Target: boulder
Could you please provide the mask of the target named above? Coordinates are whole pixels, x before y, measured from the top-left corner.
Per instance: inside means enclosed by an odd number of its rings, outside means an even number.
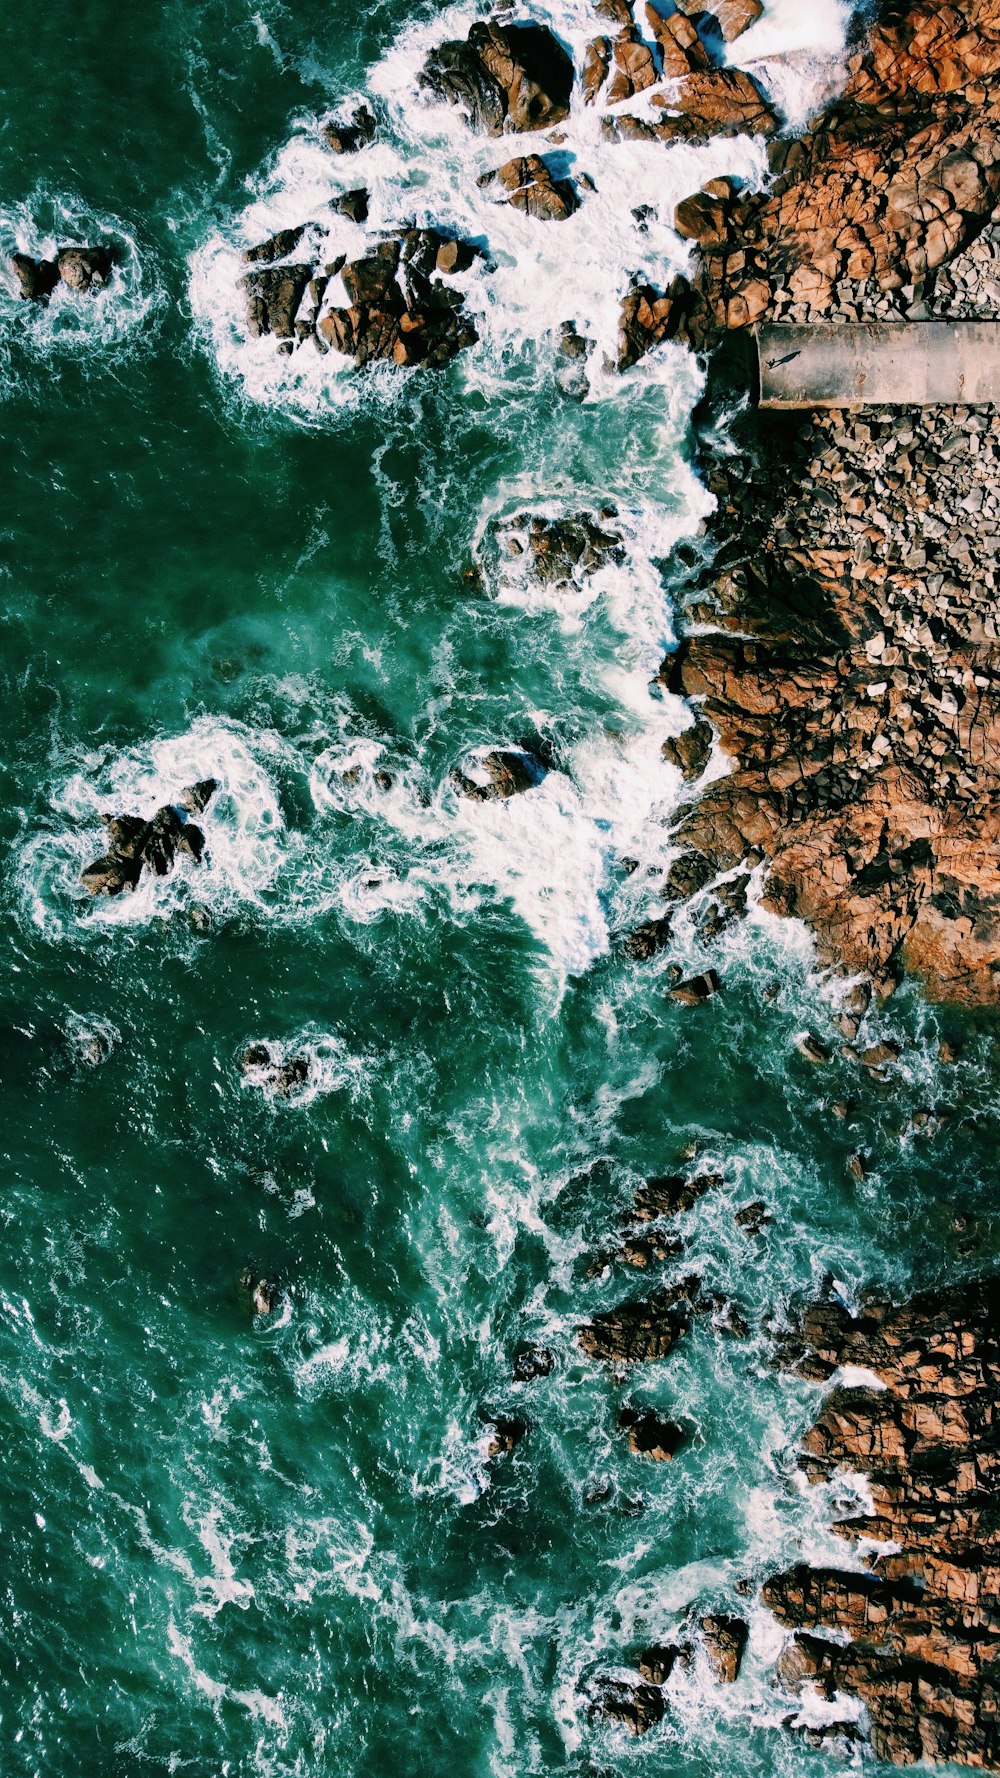
[[[672,936],[672,921],[665,917],[648,921],[626,934],[622,942],[623,955],[635,961],[648,961],[669,944]]]
[[[599,1312],[577,1330],[578,1343],[588,1357],[618,1365],[656,1361],[667,1357],[687,1330],[690,1320],[691,1306],[698,1294],[699,1280],[691,1278],[646,1300],[627,1302],[613,1309]]]
[[[665,761],[680,770],[686,782],[699,778],[710,758],[714,738],[712,724],[701,718],[678,736],[669,738],[662,744],[662,755]]]
[[[479,254],[469,243],[453,241],[433,229],[412,229],[378,243],[370,253],[339,268],[350,307],[326,309],[316,321],[316,335],[323,345],[353,358],[358,366],[385,359],[401,366],[440,367],[477,339],[476,331],[464,315],[460,291],[440,281],[442,276],[468,267]]]
[[[589,1687],[591,1715],[611,1720],[622,1725],[632,1734],[638,1736],[646,1733],[662,1721],[666,1713],[666,1703],[661,1687],[644,1681],[601,1675],[591,1681]]]
[[[476,776],[456,769],[451,772],[450,779],[455,788],[468,800],[479,802],[506,800],[536,787],[545,776],[545,767],[536,756],[526,751],[507,749],[495,749],[477,758],[470,770],[475,772]]]
[[[677,11],[688,19],[696,21],[701,29],[717,29],[726,43],[733,41],[764,15],[763,0],[677,0]]]
[[[110,277],[113,265],[113,256],[111,250],[102,246],[73,246],[60,249],[56,259],[60,279],[70,289],[77,293],[96,292],[106,285]]]
[[[579,208],[579,198],[571,180],[555,175],[549,163],[541,157],[532,155],[509,161],[481,177],[477,183],[501,201],[538,220],[566,220]]]
[[[16,253],[10,257],[9,264],[14,275],[21,300],[46,301],[59,282],[59,271],[56,261],[38,260],[26,254]]]
[[[240,281],[247,296],[247,325],[249,334],[254,338],[273,335],[280,340],[292,340],[295,336],[294,322],[304,294],[313,274],[312,268],[307,262],[282,266],[264,266],[244,275]]]
[[[718,1683],[734,1683],[738,1676],[749,1635],[748,1625],[740,1618],[721,1615],[712,1615],[701,1618],[700,1627],[713,1671]]]
[[[568,117],[574,78],[573,60],[550,30],[536,23],[502,24],[494,20],[474,22],[465,41],[446,41],[431,51],[421,75],[421,85],[435,96],[460,106],[467,114],[472,129],[497,137],[506,131],[521,133],[548,128]]]
[[[715,969],[709,969],[700,974],[678,983],[669,992],[669,996],[675,1003],[689,1007],[696,1006],[716,996],[722,990],[722,983]]]
[[[482,1413],[481,1418],[486,1422],[487,1432],[487,1447],[486,1454],[488,1459],[511,1453],[523,1439],[529,1430],[528,1423],[519,1417]]]
[[[687,1432],[674,1421],[660,1418],[654,1411],[626,1407],[619,1412],[618,1425],[628,1432],[629,1449],[633,1455],[645,1457],[655,1461],[669,1461],[687,1441]]]
[[[669,1678],[679,1658],[690,1653],[683,1645],[669,1644],[655,1644],[644,1649],[637,1655],[636,1664],[639,1672],[644,1679],[658,1686],[664,1685]]]
[[[323,125],[321,133],[324,143],[336,154],[355,153],[374,140],[377,133],[377,121],[371,110],[363,104],[355,109],[347,121],[330,119]]]
[[[307,232],[307,223],[287,228],[244,250],[242,257],[244,263],[269,265],[287,258],[293,253]]]
[[[135,888],[145,868],[159,876],[167,875],[179,852],[199,863],[204,853],[205,837],[201,828],[187,818],[186,810],[199,813],[204,811],[218,786],[216,780],[206,780],[182,791],[182,807],[163,805],[149,820],[129,815],[101,815],[109,847],[107,855],[96,860],[83,871],[81,881],[92,895],[115,896]]]

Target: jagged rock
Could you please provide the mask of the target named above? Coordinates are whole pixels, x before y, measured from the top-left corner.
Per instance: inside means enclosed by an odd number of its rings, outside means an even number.
[[[295,335],[294,322],[306,288],[313,274],[310,264],[295,264],[277,267],[266,265],[243,276],[240,282],[248,297],[247,324],[251,337],[258,338],[271,334],[280,340],[292,340]]]
[[[511,206],[538,220],[565,220],[579,208],[579,197],[570,179],[557,177],[543,157],[532,155],[509,161],[480,177],[478,184]]]
[[[589,1689],[591,1700],[591,1714],[618,1722],[636,1736],[644,1734],[664,1719],[667,1704],[659,1686],[643,1681],[601,1675],[592,1680]]]
[[[322,137],[327,146],[337,153],[354,153],[374,140],[377,132],[377,122],[375,116],[367,106],[361,105],[355,109],[348,121],[342,122],[335,119],[328,120],[322,129]]]
[[[710,723],[704,720],[699,720],[677,737],[668,738],[662,745],[662,755],[665,761],[680,770],[686,781],[693,781],[700,776],[708,762],[714,738],[714,732]]]
[[[249,1299],[254,1313],[258,1315],[270,1315],[277,1305],[280,1297],[280,1282],[275,1276],[261,1276],[252,1268],[246,1268],[240,1277],[240,1287]]]
[[[763,1200],[756,1200],[739,1208],[734,1214],[734,1222],[745,1234],[752,1235],[760,1233],[772,1219]]]
[[[617,1365],[654,1361],[666,1358],[688,1328],[692,1304],[698,1295],[699,1281],[693,1277],[644,1301],[630,1302],[613,1309],[596,1313],[587,1324],[577,1330],[578,1342],[587,1356]]]
[[[885,1387],[837,1388],[827,1395],[821,1415],[804,1440],[803,1466],[812,1480],[823,1480],[843,1467],[868,1475],[873,1510],[835,1525],[842,1537],[890,1546],[865,1570],[797,1566],[765,1583],[763,1600],[794,1636],[780,1657],[779,1676],[789,1690],[813,1687],[829,1697],[839,1690],[865,1705],[875,1757],[899,1765],[925,1759],[996,1768],[1000,1761],[997,1661],[1000,1650],[1000,1614],[996,1606],[996,1494],[1000,1463],[995,1427],[1000,1380],[1000,1286],[989,1277],[896,1304],[874,1291],[863,1295],[856,1317],[834,1298],[812,1304],[779,1347],[779,1359],[811,1377],[826,1379],[848,1364],[875,1373]],[[814,1633],[834,1631],[838,1642]]]
[[[667,17],[663,17],[650,3],[645,8],[647,21],[660,51],[662,79],[682,78],[692,72],[709,68],[710,58],[694,27],[681,9]]]
[[[616,139],[703,142],[717,136],[756,135],[770,137],[778,133],[778,116],[751,75],[735,68],[696,68],[672,85],[669,94],[653,94],[649,103],[664,115],[656,123],[626,114],[609,119],[607,133]]]
[[[582,84],[585,104],[595,103],[608,77],[611,59],[611,43],[607,37],[599,37],[587,45],[582,80]]]
[[[716,873],[715,865],[705,854],[695,851],[684,851],[672,862],[665,879],[663,891],[664,899],[675,901],[685,900],[697,894],[709,884]]]
[[[318,319],[316,334],[326,346],[355,359],[359,367],[376,360],[390,360],[398,365],[440,367],[476,340],[475,329],[464,315],[461,294],[439,277],[471,264],[478,250],[465,243],[454,241],[432,229],[413,229],[378,243],[371,253],[339,268],[350,307],[327,309]]]
[[[632,1218],[640,1222],[671,1218],[689,1211],[700,1198],[723,1183],[723,1175],[713,1172],[701,1172],[692,1176],[676,1175],[650,1178],[636,1191],[633,1202]]]
[[[738,1676],[749,1635],[748,1627],[742,1619],[728,1616],[710,1615],[700,1619],[700,1626],[709,1657],[716,1679],[720,1683],[734,1683]]]
[[[284,229],[245,250],[242,255],[243,263],[271,265],[290,256],[298,246],[307,232],[307,224],[302,224]]]
[[[666,917],[654,920],[647,921],[627,934],[622,941],[622,949],[625,956],[636,961],[647,961],[668,945],[672,935],[672,921]]]
[[[505,800],[536,787],[545,776],[545,767],[536,756],[524,751],[497,749],[478,757],[471,769],[477,776],[454,769],[450,775],[451,782],[464,797],[476,802]]]
[[[572,60],[548,28],[534,23],[504,25],[492,20],[474,22],[465,41],[447,41],[433,49],[421,74],[421,84],[434,95],[464,108],[472,127],[494,137],[508,130],[520,133],[548,128],[568,117],[574,74]]]
[[[555,519],[527,512],[515,515],[504,523],[498,534],[503,551],[512,559],[524,558],[535,580],[543,586],[563,586],[590,577],[605,565],[623,562],[624,552],[621,534],[614,528],[615,510],[608,507],[601,512],[602,524],[590,513],[582,512]],[[580,342],[585,352],[587,342]]]
[[[486,1455],[488,1459],[511,1453],[524,1438],[529,1430],[528,1423],[519,1417],[484,1413],[480,1416],[485,1420],[488,1433]]]
[[[198,863],[203,856],[205,840],[203,831],[178,808],[166,804],[149,820],[127,815],[101,815],[109,845],[109,852],[83,870],[81,881],[92,895],[113,897],[135,888],[145,868],[162,877],[171,869],[179,852]],[[181,797],[182,807],[193,812],[203,812],[218,787],[217,780],[206,780],[184,790]]]
[[[640,1652],[636,1661],[637,1668],[642,1677],[658,1687],[664,1685],[669,1678],[679,1658],[688,1651],[680,1645],[670,1644],[659,1644],[648,1647]]]
[[[369,194],[367,188],[358,188],[341,194],[332,201],[331,207],[338,213],[359,224],[363,223],[367,220],[369,212]]]
[[[662,1419],[655,1412],[626,1407],[619,1412],[618,1425],[628,1432],[629,1449],[633,1455],[647,1457],[656,1461],[669,1461],[687,1441],[687,1432],[674,1421]]]
[[[696,1006],[712,998],[722,990],[722,983],[717,973],[713,968],[679,983],[670,990],[670,998],[677,1003],[686,1006]]]
[[[804,1059],[815,1065],[823,1065],[829,1062],[831,1058],[831,1050],[812,1034],[808,1033],[802,1033],[795,1038],[795,1047]]]
[[[764,11],[763,0],[677,0],[678,11],[690,19],[697,20],[703,29],[707,25],[716,27],[726,43],[733,41],[760,18]]]

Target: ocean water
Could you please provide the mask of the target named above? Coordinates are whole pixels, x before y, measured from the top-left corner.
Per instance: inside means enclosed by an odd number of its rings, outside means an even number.
[[[596,186],[572,222],[546,227],[489,204],[474,179],[510,152],[419,97],[414,76],[430,44],[468,27],[474,8],[196,0],[127,8],[53,0],[35,16],[1,14],[0,251],[39,250],[98,232],[120,248],[113,284],[95,300],[28,310],[0,291],[0,428],[3,432],[2,983],[0,1772],[7,1778],[165,1774],[353,1778],[562,1774],[796,1778],[837,1765],[784,1725],[797,1709],[775,1686],[776,1634],[753,1589],[781,1563],[846,1550],[825,1527],[861,1483],[805,1487],[794,1454],[818,1395],[770,1366],[771,1330],[830,1274],[849,1299],[870,1279],[903,1290],[997,1262],[995,1027],[901,992],[864,1027],[904,1046],[887,1084],[840,1055],[816,1069],[795,1048],[805,1030],[833,1044],[837,993],[801,928],[755,913],[706,947],[689,921],[651,965],[627,961],[619,937],[656,910],[680,785],[660,752],[689,716],[652,685],[710,501],[698,479],[693,426],[705,370],[674,346],[618,378],[601,366],[630,274],[662,279],[686,263],[672,205],[716,172],[763,177],[760,144],[611,147],[576,106],[561,150]],[[432,221],[488,241],[496,269],[467,276],[481,342],[442,375],[370,374],[246,340],[233,281],[242,247],[362,182],[373,192],[369,236],[400,220]],[[578,1323],[659,1280],[619,1269],[587,1276],[643,1177],[672,1170],[692,1142],[726,1177],[680,1224],[686,1250],[662,1278],[697,1272],[747,1317],[746,1341],[700,1320],[669,1361],[616,1381],[578,1351]],[[718,1688],[699,1657],[671,1680],[666,1721],[639,1742],[589,1715],[586,1685],[707,1611],[738,1609],[753,1631],[740,1682]],[[148,812],[209,774],[222,785],[204,820],[208,855],[120,902],[90,903],[78,872],[100,849],[100,811]],[[772,1],[731,55],[758,72],[795,128],[843,71],[846,9]],[[586,581],[542,591],[496,548],[495,526],[516,513],[597,511],[616,506],[625,560]],[[539,787],[503,806],[460,801],[448,773],[493,744],[544,746],[552,767]],[[691,1428],[691,1442],[667,1465],[631,1457],[615,1421],[623,1402],[654,1405]],[[380,142],[340,163],[315,144],[317,119],[365,94],[380,112]],[[570,318],[595,342],[586,402],[560,394],[550,329]],[[668,963],[719,969],[725,993],[693,1012],[666,999]],[[546,0],[533,10],[577,50],[596,29],[583,0]],[[239,1062],[252,1042],[307,1062],[286,1094]],[[551,1376],[515,1385],[510,1357],[529,1338],[553,1349]],[[484,1415],[530,1422],[515,1452],[490,1460]],[[246,1268],[280,1282],[273,1313],[254,1316],[239,1281]],[[772,1221],[747,1238],[732,1212],[761,1197]],[[363,235],[340,218],[340,252]],[[725,449],[725,411],[706,422]]]

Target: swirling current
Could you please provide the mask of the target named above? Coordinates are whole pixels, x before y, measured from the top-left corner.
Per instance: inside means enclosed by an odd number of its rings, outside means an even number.
[[[871,1279],[908,1289],[996,1258],[998,1110],[993,1028],[901,991],[871,1023],[905,1045],[890,1089],[836,1057],[818,1072],[795,1040],[830,1031],[838,993],[801,928],[756,910],[709,943],[682,919],[668,951],[640,966],[619,940],[657,908],[681,786],[660,748],[689,718],[655,681],[711,501],[698,476],[696,422],[724,450],[726,413],[699,410],[705,367],[671,344],[620,375],[601,368],[629,276],[666,277],[685,264],[672,207],[712,174],[764,177],[761,144],[610,145],[575,103],[564,150],[595,192],[560,229],[497,208],[475,182],[504,152],[419,95],[414,76],[428,47],[475,17],[473,5],[350,8],[341,0],[163,0],[132,8],[51,4],[1,17],[0,250],[37,253],[95,232],[117,244],[113,279],[88,307],[60,299],[39,310],[0,290],[0,427],[3,433],[2,984],[0,1772],[12,1778],[184,1773],[193,1778],[431,1778],[431,1774],[796,1778],[834,1763],[786,1728],[792,1706],[773,1680],[777,1627],[755,1604],[739,1683],[718,1687],[699,1656],[674,1676],[666,1719],[640,1741],[590,1710],[588,1684],[702,1612],[740,1610],[776,1566],[831,1548],[831,1489],[805,1487],[795,1457],[816,1391],[772,1370],[767,1341],[795,1298],[831,1275],[849,1300]],[[240,250],[362,180],[372,192],[367,238],[400,221],[438,222],[488,243],[493,265],[467,283],[479,343],[443,373],[356,372],[246,338],[236,283]],[[624,1294],[622,1278],[592,1265],[644,1177],[669,1172],[692,1147],[725,1178],[684,1219],[685,1255],[663,1267],[739,1305],[746,1340],[703,1317],[669,1361],[616,1380],[579,1350],[576,1327]],[[205,858],[105,902],[80,887],[107,809],[142,815],[211,776]],[[843,67],[846,9],[774,1],[739,45],[794,128]],[[613,507],[623,544],[596,574],[541,588],[495,538],[512,514],[597,515]],[[462,799],[451,768],[493,746],[537,748],[549,766],[542,783],[505,803]],[[378,110],[380,139],[345,168],[317,144],[317,120],[363,96]],[[672,1463],[632,1456],[616,1421],[624,1402],[661,1409],[690,1433]],[[551,329],[570,318],[595,342],[586,400],[561,392]],[[696,1010],[666,997],[669,966],[718,969],[726,991]],[[594,28],[583,0],[532,7],[576,48]],[[511,1355],[528,1340],[554,1354],[549,1375],[514,1382]],[[286,1081],[242,1065],[250,1045],[299,1064]],[[490,1455],[491,1415],[528,1425],[516,1449]],[[274,1280],[270,1311],[255,1314],[241,1278]],[[733,1211],[758,1199],[770,1220],[747,1234]],[[962,1048],[945,1073],[941,1038]]]

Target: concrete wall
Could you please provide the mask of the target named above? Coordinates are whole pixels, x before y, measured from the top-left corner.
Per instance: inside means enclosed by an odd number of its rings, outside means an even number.
[[[1000,323],[977,321],[761,326],[757,333],[761,406],[769,408],[808,408],[871,405],[910,406],[1000,404]]]

